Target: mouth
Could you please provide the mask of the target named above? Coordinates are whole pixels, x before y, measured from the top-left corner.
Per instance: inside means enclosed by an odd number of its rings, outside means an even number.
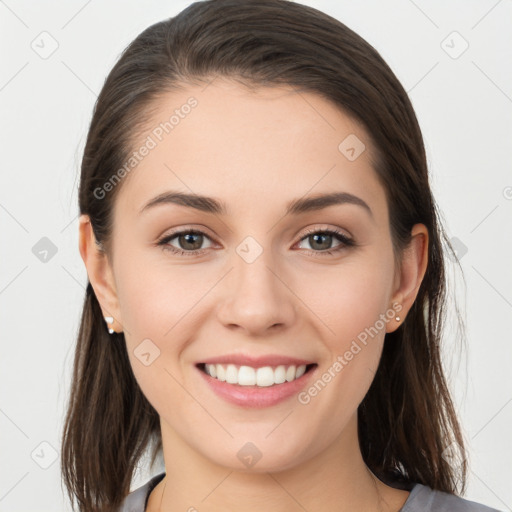
[[[239,365],[231,363],[224,364],[214,363],[197,363],[197,368],[210,377],[215,380],[236,386],[252,388],[266,388],[275,387],[298,380],[304,375],[310,372],[317,367],[317,363],[303,364],[282,364],[271,366],[257,366]]]

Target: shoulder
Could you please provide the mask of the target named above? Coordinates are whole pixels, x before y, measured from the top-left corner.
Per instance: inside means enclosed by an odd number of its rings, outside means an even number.
[[[150,480],[127,495],[118,510],[118,512],[144,512],[149,495],[156,485],[162,480],[166,473],[161,473],[149,479]]]
[[[412,489],[410,495],[400,512],[497,512],[501,512],[496,509],[485,506],[476,502],[470,501],[455,495],[431,489],[430,487],[417,483]]]
[[[499,510],[450,494],[431,489],[430,487],[417,483],[413,487],[407,500],[399,512],[500,512]],[[127,495],[117,512],[144,512],[147,500],[149,495],[153,489],[164,477],[166,473],[160,473],[138,488]]]

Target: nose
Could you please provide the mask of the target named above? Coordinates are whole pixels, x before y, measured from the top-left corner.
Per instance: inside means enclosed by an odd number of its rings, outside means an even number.
[[[269,251],[265,251],[254,261],[249,263],[235,253],[233,259],[234,267],[223,281],[223,291],[217,311],[219,321],[227,328],[243,331],[249,336],[261,336],[268,335],[270,330],[279,328],[284,329],[291,326],[295,320],[297,299],[286,281],[286,276],[281,275],[273,261]]]

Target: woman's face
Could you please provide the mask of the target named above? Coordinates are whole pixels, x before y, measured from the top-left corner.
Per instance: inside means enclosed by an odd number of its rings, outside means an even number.
[[[266,471],[291,468],[337,444],[354,443],[356,411],[371,383],[379,362],[385,332],[397,329],[393,309],[397,284],[385,192],[370,164],[370,143],[365,132],[329,102],[311,93],[297,93],[290,87],[250,90],[219,77],[206,87],[193,86],[163,96],[134,149],[138,165],[129,164],[115,204],[112,269],[118,303],[112,312],[124,330],[130,360],[141,389],[161,417],[164,445],[183,446],[213,463],[232,468]],[[195,200],[196,208],[164,199],[148,207],[154,198],[171,192],[213,198],[223,209],[215,209],[209,200]],[[240,377],[245,385],[225,382],[206,374],[200,363],[220,362],[230,381]],[[309,202],[312,197],[339,193],[339,202]],[[295,381],[297,367],[307,363],[307,372]],[[212,371],[222,377],[222,370],[216,365]]]

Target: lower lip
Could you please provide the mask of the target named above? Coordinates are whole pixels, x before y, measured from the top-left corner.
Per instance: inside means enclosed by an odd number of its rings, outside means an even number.
[[[272,406],[277,404],[297,394],[305,385],[317,368],[317,365],[298,378],[292,381],[266,387],[248,386],[243,386],[236,384],[230,384],[212,377],[202,370],[196,367],[209,386],[218,396],[231,403],[242,407],[261,408]]]

